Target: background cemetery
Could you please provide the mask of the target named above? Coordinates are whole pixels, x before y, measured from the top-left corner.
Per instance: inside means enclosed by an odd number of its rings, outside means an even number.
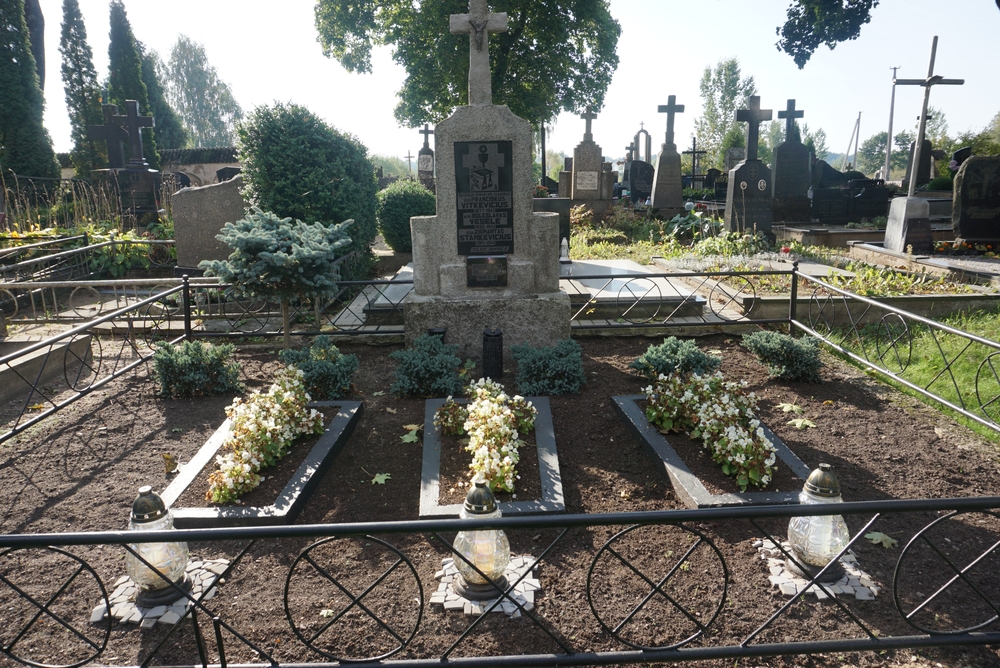
[[[25,104],[0,103],[0,481],[0,649],[5,661],[129,665],[151,659],[171,665],[386,659],[410,666],[432,657],[509,662],[514,655],[534,655],[538,664],[741,660],[828,665],[994,665],[1000,660],[997,447],[1000,440],[1000,112],[983,130],[948,135],[948,87],[966,84],[935,72],[938,38],[930,34],[927,77],[891,81],[924,88],[917,124],[862,139],[859,114],[847,154],[833,154],[790,90],[760,91],[735,57],[705,66],[695,133],[677,137],[677,117],[698,108],[663,85],[663,103],[642,111],[630,144],[612,148],[601,112],[608,83],[592,72],[590,100],[548,98],[536,111],[497,74],[496,51],[508,52],[514,13],[474,0],[460,13],[424,18],[459,57],[447,102],[428,91],[423,111],[401,104],[418,152],[383,157],[294,101],[242,110],[199,46],[182,35],[167,64],[135,38],[122,2],[111,1],[111,71],[99,81],[76,0],[65,0],[61,44],[75,150],[56,156],[41,121],[40,7],[30,0],[0,0],[17,57],[0,62]],[[133,568],[136,540],[135,490],[149,484],[172,510],[175,535],[190,547],[191,561],[155,603]],[[804,519],[844,517],[851,536],[804,578],[787,538],[806,478],[821,463],[832,463],[845,504]],[[509,583],[477,597],[458,543],[503,527],[513,559],[498,572]],[[547,127],[559,107],[576,112],[580,138],[571,156],[546,149]],[[466,520],[475,489],[469,470],[485,474],[504,519]],[[715,424],[707,417],[722,395],[738,416]],[[320,38],[338,58],[335,8]],[[508,415],[515,441],[477,414]],[[606,3],[597,3],[607,36],[616,24]],[[598,57],[617,64],[613,46],[595,44]]]

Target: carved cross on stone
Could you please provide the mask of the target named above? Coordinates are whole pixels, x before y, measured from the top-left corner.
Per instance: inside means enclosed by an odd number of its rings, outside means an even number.
[[[673,147],[673,151],[676,151],[674,139],[674,121],[675,113],[684,113],[684,105],[677,105],[675,102],[677,97],[671,94],[668,98],[668,105],[658,105],[658,112],[667,114],[667,125],[664,148]]]
[[[751,96],[749,102],[749,109],[741,109],[736,111],[736,122],[748,122],[748,127],[746,153],[746,161],[758,160],[759,126],[760,122],[765,121],[770,121],[772,118],[772,110],[762,110],[760,107],[760,96]]]
[[[450,33],[455,34],[468,33],[470,38],[470,56],[468,94],[468,105],[492,105],[491,76],[489,58],[488,37],[489,33],[507,32],[507,13],[490,14],[485,0],[470,0],[469,14],[450,15]]]
[[[592,128],[592,120],[597,119],[597,114],[593,112],[589,106],[586,112],[579,117],[585,120],[586,124],[584,136],[584,141],[593,141]]]
[[[127,130],[131,148],[131,153],[129,163],[129,167],[144,168],[148,167],[144,157],[142,141],[142,127],[154,127],[154,121],[153,117],[140,116],[138,102],[134,100],[126,100],[126,115],[113,117],[116,121],[123,122]]]
[[[418,131],[419,133],[424,135],[424,144],[423,148],[428,149],[429,147],[429,135],[434,134],[434,131],[429,129],[429,125],[425,123],[424,128]]]
[[[87,126],[87,138],[106,141],[110,169],[120,169],[125,167],[125,161],[122,142],[129,139],[129,133],[115,120],[118,110],[117,105],[109,104],[103,104],[102,109],[104,124],[99,126]]]
[[[785,137],[785,141],[789,140],[793,133],[795,119],[804,117],[804,111],[795,109],[795,99],[787,99],[786,110],[779,110],[778,115],[778,119],[786,119]]]

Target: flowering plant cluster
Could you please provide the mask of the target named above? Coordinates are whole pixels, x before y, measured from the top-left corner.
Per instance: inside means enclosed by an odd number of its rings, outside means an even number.
[[[666,430],[687,431],[692,438],[702,440],[705,447],[727,475],[734,475],[742,492],[750,485],[764,487],[772,480],[772,467],[776,460],[776,451],[773,445],[765,436],[755,412],[757,403],[754,393],[746,391],[746,382],[727,382],[720,372],[713,375],[681,374],[660,375],[656,383],[645,388],[647,399],[646,415],[651,422]]]
[[[1000,256],[993,248],[991,244],[973,244],[963,241],[937,241],[933,243],[935,252],[950,254],[976,253],[984,255],[988,258],[995,258]]]
[[[491,489],[514,493],[516,476],[515,468],[519,460],[519,433],[525,433],[534,428],[534,422],[537,411],[531,403],[519,396],[510,397],[505,392],[503,386],[488,379],[481,379],[468,387],[471,400],[468,409],[468,418],[463,426],[470,439],[465,449],[474,456],[470,466],[475,476],[481,475],[489,482]]]
[[[465,433],[464,427],[465,423],[468,418],[468,411],[463,405],[456,403],[450,394],[443,405],[436,410],[433,422],[436,428],[440,430],[442,434],[450,436],[458,436]]]
[[[209,476],[209,488],[205,499],[217,503],[232,502],[259,485],[262,479],[258,472],[264,467],[272,465],[286,454],[295,439],[304,434],[321,433],[323,428],[322,416],[317,410],[307,408],[310,397],[304,386],[304,371],[288,366],[279,375],[276,381],[266,393],[255,392],[245,400],[237,397],[225,411],[231,422],[230,433],[222,447],[226,452],[216,457],[218,469]]]

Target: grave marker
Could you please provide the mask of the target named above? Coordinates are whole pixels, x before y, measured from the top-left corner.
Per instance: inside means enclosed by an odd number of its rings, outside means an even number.
[[[429,129],[428,124],[424,124],[424,128],[418,132],[424,136],[423,146],[418,152],[418,179],[423,185],[433,192],[434,190],[434,152],[429,145],[429,136],[435,133]]]
[[[667,114],[667,125],[665,137],[665,141],[661,146],[653,178],[651,205],[654,210],[661,209],[666,210],[664,215],[682,212],[684,204],[682,193],[683,188],[681,177],[680,156],[677,152],[674,140],[674,121],[676,113],[683,113],[685,105],[677,105],[675,95],[669,95],[668,100],[668,105],[658,105],[658,112]]]
[[[771,173],[767,166],[758,159],[759,124],[772,118],[772,110],[761,110],[759,96],[751,96],[747,109],[741,109],[736,111],[736,122],[748,122],[746,153],[747,159],[729,172],[729,176],[725,214],[725,228],[731,232],[755,232],[764,234],[769,240],[774,240],[771,232],[772,218],[772,184]]]
[[[795,99],[789,99],[785,110],[779,110],[778,117],[786,120],[785,140],[774,149],[773,162],[773,220],[777,222],[809,222],[812,218],[811,203],[808,197],[811,174],[809,150],[795,135],[795,119],[804,117],[804,111],[795,109]]]
[[[580,116],[586,123],[583,141],[575,147],[573,157],[572,178],[570,198],[575,201],[600,199],[600,189],[599,175],[603,162],[602,149],[593,141],[592,122],[598,115],[588,108],[587,112]]]
[[[953,227],[957,240],[993,245],[995,250],[1000,247],[1000,156],[974,156],[964,161],[956,174],[954,181]]]
[[[129,139],[129,134],[116,119],[118,112],[118,105],[108,104],[102,104],[103,125],[87,127],[88,138],[106,141],[110,169],[120,169],[126,166],[122,142]]]

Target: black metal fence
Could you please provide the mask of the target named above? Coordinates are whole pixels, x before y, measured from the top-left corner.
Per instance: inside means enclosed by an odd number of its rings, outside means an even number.
[[[839,555],[854,554],[878,595],[865,601],[821,582],[822,572],[790,596],[768,594],[769,565],[749,545],[756,539],[773,541],[784,560],[798,561],[781,540],[790,517],[803,512],[799,506],[725,508],[594,515],[537,516],[491,520],[446,520],[145,532],[74,533],[0,536],[0,652],[27,665],[203,665],[308,665],[312,662],[372,662],[396,666],[526,666],[642,664],[803,654],[1000,645],[1000,497],[978,498],[855,502],[808,507],[811,515],[845,515],[853,538]],[[116,629],[111,616],[93,615],[94,606],[113,607],[108,594],[123,572],[121,559],[108,554],[136,553],[136,542],[187,541],[195,553],[230,560],[217,587],[198,596],[177,592],[188,600],[180,623],[150,631]],[[515,553],[528,556],[527,565],[470,615],[433,608],[426,592],[436,587],[443,557],[471,564],[452,547],[455,531],[504,529]],[[865,538],[876,531],[900,540],[893,550],[871,544]],[[534,575],[540,587],[528,598],[514,595],[522,581]],[[980,650],[983,665],[996,660],[995,648]],[[292,640],[279,645],[272,640],[277,634]],[[59,643],[37,642],[57,634]]]

